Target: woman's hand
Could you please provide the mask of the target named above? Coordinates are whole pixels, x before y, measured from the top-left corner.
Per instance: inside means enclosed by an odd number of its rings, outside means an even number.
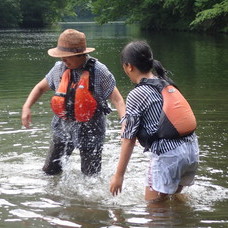
[[[110,191],[114,197],[115,196],[122,192],[122,186],[125,172],[130,158],[135,144],[136,138],[135,136],[134,138],[130,139],[123,138],[121,146],[121,151],[119,161],[117,166],[117,170],[115,174],[111,179],[110,186]]]
[[[21,115],[22,124],[24,127],[29,128],[31,123],[31,109],[27,107],[23,107],[22,110],[22,117]]]
[[[124,177],[121,175],[116,174],[111,178],[110,187],[110,192],[111,192],[113,196],[117,196],[120,192],[121,194],[122,188],[122,186]]]

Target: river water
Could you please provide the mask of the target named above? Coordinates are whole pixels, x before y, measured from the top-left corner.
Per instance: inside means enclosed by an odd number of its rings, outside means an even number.
[[[100,27],[91,23],[63,24],[53,29],[47,30],[0,30],[0,131],[0,227],[20,228],[25,227],[84,227],[88,228],[109,227],[228,227],[228,159],[227,155],[228,149],[227,137],[228,121],[228,95],[227,91],[228,83],[228,52],[228,37],[224,35],[212,35],[166,32],[168,33],[143,33],[135,26],[126,26],[120,23],[110,24]],[[56,61],[47,55],[47,49],[55,46],[57,38],[63,28],[75,28],[86,33],[88,46],[97,48],[93,56],[106,64],[116,77],[118,87],[125,99],[128,93],[133,86],[125,75],[120,65],[119,53],[123,46],[130,41],[138,39],[146,39],[151,45],[156,59],[160,60],[166,68],[172,71],[174,80],[190,103],[196,115],[198,122],[197,134],[199,138],[200,148],[200,163],[194,186],[185,189],[182,199],[171,199],[163,204],[148,205],[144,200],[144,180],[148,159],[140,146],[136,146],[126,174],[122,195],[113,198],[109,192],[109,181],[115,169],[120,149],[120,127],[115,109],[108,117],[107,135],[103,155],[103,166],[101,174],[96,177],[84,177],[80,172],[80,159],[77,149],[64,167],[64,172],[59,176],[54,177],[46,176],[41,170],[49,144],[50,136],[50,124],[52,113],[50,109],[49,102],[52,92],[45,94],[33,108],[33,124],[30,130],[23,129],[20,122],[21,108],[29,92],[36,83],[41,80]]]

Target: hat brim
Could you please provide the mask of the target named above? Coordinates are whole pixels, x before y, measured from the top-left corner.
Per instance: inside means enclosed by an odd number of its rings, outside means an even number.
[[[69,52],[61,50],[56,47],[57,48],[53,48],[48,50],[48,54],[52,57],[58,57],[56,58],[66,57],[78,55],[87,54],[92,52],[95,51],[95,48],[86,48],[86,50],[82,52],[77,53],[75,52]]]

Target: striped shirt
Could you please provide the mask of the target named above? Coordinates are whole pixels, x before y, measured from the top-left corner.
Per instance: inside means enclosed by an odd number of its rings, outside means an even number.
[[[153,134],[157,131],[160,115],[162,108],[163,103],[162,100],[162,96],[154,87],[147,85],[142,85],[135,88],[128,94],[126,102],[126,115],[122,118],[121,122],[125,121],[126,123],[125,129],[122,135],[122,138],[132,139],[132,138],[136,137],[140,126],[144,127],[144,128],[149,135]],[[194,134],[193,135],[177,139],[161,139],[154,141],[149,149],[145,149],[145,152],[149,150],[154,153],[158,154],[162,154],[177,147],[183,143],[190,140],[191,141],[193,140]]]
[[[113,91],[115,86],[116,86],[116,82],[114,77],[112,73],[110,72],[106,66],[97,60],[96,61],[94,67],[94,96],[103,98],[106,101]],[[54,115],[52,122],[52,128],[56,135],[62,138],[66,137],[66,131],[71,131],[75,132],[73,133],[76,141],[77,138],[77,134],[79,126],[78,127],[79,123],[75,121],[68,120],[64,120],[60,118],[56,115]],[[57,61],[54,66],[49,72],[46,76],[46,78],[48,82],[50,88],[55,91],[57,90],[63,73],[66,69],[65,63],[61,61]],[[72,74],[74,78],[74,82],[78,82],[82,73],[83,69],[84,68],[79,68],[81,69],[76,69],[72,70]],[[97,119],[100,119],[100,121],[104,121],[104,116],[103,118],[101,114],[100,116],[96,116]],[[89,57],[88,55],[87,59],[88,61]]]

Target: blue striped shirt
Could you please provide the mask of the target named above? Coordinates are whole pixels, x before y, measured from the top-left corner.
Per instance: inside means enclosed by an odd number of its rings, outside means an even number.
[[[135,88],[128,94],[126,102],[126,115],[122,118],[121,122],[125,121],[126,123],[125,129],[122,135],[122,138],[132,139],[132,138],[136,137],[137,133],[139,129],[139,126],[143,126],[147,133],[151,135],[157,131],[158,127],[159,120],[163,102],[162,100],[162,96],[156,89],[151,86],[147,85],[142,85]],[[192,141],[196,134],[193,135],[177,139],[160,139],[153,142],[151,146],[150,151],[159,155],[175,148],[183,143],[187,141]]]

